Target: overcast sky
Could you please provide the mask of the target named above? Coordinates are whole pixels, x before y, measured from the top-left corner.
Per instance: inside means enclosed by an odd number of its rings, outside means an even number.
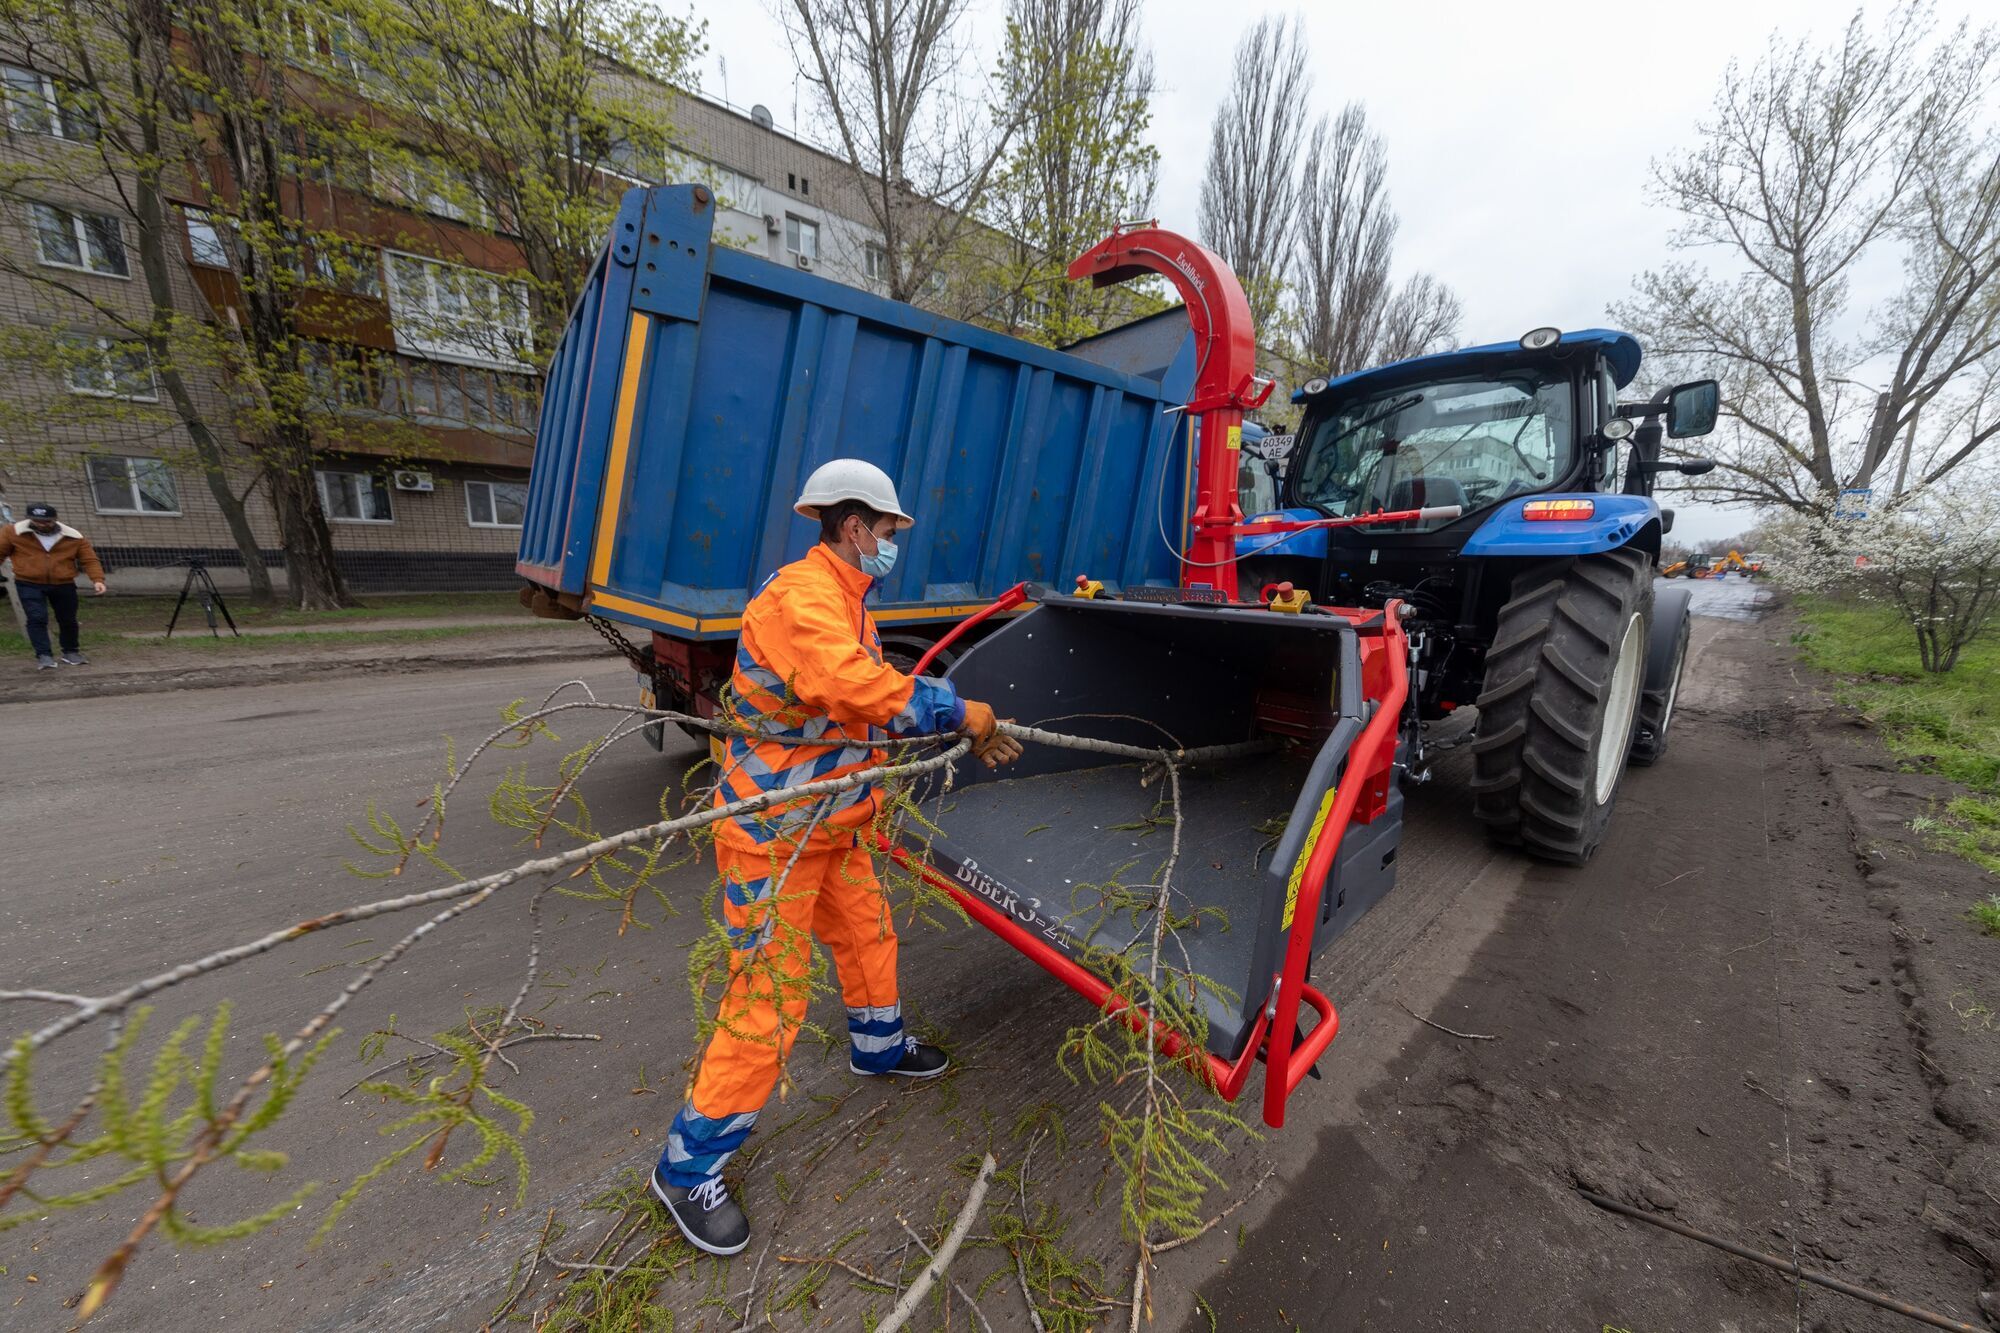
[[[1402,222],[1396,249],[1396,271],[1430,270],[1458,291],[1466,304],[1462,337],[1471,343],[1508,339],[1544,323],[1570,329],[1606,324],[1608,303],[1628,295],[1634,275],[1665,260],[1673,217],[1653,205],[1648,164],[1691,142],[1729,60],[1754,61],[1773,31],[1833,38],[1852,10],[1824,0],[1683,0],[1671,7],[1619,6],[1564,0],[1529,5],[1439,0],[1363,5],[1321,2],[1305,6],[1319,113],[1359,98],[1388,145],[1391,195]],[[1210,123],[1227,79],[1235,40],[1261,13],[1291,13],[1294,5],[1219,5],[1210,0],[1141,0],[1159,81],[1151,137],[1163,154],[1155,212],[1164,226],[1193,233]],[[736,105],[767,104],[780,126],[793,124],[795,105],[807,137],[815,137],[811,111],[769,0],[697,1],[696,13],[710,24],[702,91],[726,98]],[[1675,536],[1702,542],[1735,533],[1753,520],[1748,511],[1683,511]],[[1856,305],[1863,308],[1892,291],[1897,267],[1886,260],[1857,276]],[[993,52],[1004,0],[975,0],[980,6],[973,50]],[[1939,0],[1941,21],[1993,10],[1973,0]]]

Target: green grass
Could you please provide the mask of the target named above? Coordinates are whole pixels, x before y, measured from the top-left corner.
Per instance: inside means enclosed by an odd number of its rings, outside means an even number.
[[[1975,904],[1968,913],[1969,917],[1988,934],[2000,937],[2000,894],[1993,894],[1983,901]]]
[[[1894,613],[1883,608],[1808,599],[1800,607],[1806,629],[1798,638],[1805,660],[1839,678],[1838,696],[1877,725],[1891,752],[1913,769],[1942,775],[1968,790],[1919,822],[1921,831],[1938,845],[2000,875],[2000,638],[1991,637],[1967,647],[1954,671],[1940,676],[1922,672],[1912,632]],[[1982,903],[1981,908],[2000,916],[2000,907]]]
[[[304,612],[282,607],[262,607],[252,604],[246,595],[224,592],[224,599],[233,617],[242,627],[334,624],[349,620],[520,616],[529,619],[512,592],[385,594],[367,596],[360,606],[332,612]],[[115,590],[100,598],[85,593],[81,600],[80,614],[86,633],[111,634],[165,630],[178,597],[117,594]],[[175,636],[191,626],[207,632],[199,604],[191,600],[182,611]]]
[[[443,626],[384,630],[358,630],[350,633],[332,634],[302,630],[237,638],[224,633],[221,638],[212,637],[203,623],[198,632],[184,638],[178,628],[172,640],[107,639],[93,635],[91,621],[83,621],[83,642],[86,655],[99,664],[135,663],[142,658],[155,659],[164,654],[195,657],[256,653],[267,649],[310,644],[333,648],[372,644],[406,643],[453,639],[485,633],[509,633],[508,628],[488,625]],[[0,657],[29,654],[28,640],[14,629],[0,630]],[[567,622],[541,621],[523,616],[523,627],[568,626]]]

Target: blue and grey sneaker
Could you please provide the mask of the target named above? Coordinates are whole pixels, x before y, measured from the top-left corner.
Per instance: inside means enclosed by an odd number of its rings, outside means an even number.
[[[61,662],[66,665],[75,666],[88,665],[88,659],[82,654],[80,650],[74,651],[65,650],[61,655]]]
[[[37,656],[37,665],[39,670],[50,670],[58,668],[57,660],[51,655],[43,654]]]
[[[856,1065],[850,1052],[850,1071],[856,1074],[872,1076],[879,1074],[921,1079],[936,1077],[950,1069],[950,1059],[940,1047],[921,1043],[913,1036],[906,1036],[903,1052],[897,1064],[881,1071],[869,1071]]]
[[[685,1189],[668,1184],[656,1167],[651,1179],[652,1190],[665,1206],[688,1242],[699,1250],[718,1256],[734,1256],[748,1246],[749,1222],[740,1206],[731,1198],[720,1176],[712,1177],[693,1187]]]

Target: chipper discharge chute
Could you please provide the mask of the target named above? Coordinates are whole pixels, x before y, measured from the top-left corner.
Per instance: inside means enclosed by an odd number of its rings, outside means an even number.
[[[1196,497],[1184,521],[1183,588],[1108,588],[1076,570],[1076,590],[1017,589],[991,610],[1034,605],[961,655],[946,674],[964,693],[1027,725],[1102,745],[1031,744],[1022,760],[997,772],[962,762],[929,848],[896,851],[986,925],[1096,1004],[1116,1003],[1106,956],[1145,972],[1165,877],[1168,881],[1165,962],[1210,984],[1195,1031],[1162,1031],[1167,1049],[1205,1068],[1220,1093],[1234,1100],[1260,1060],[1267,1064],[1263,1119],[1281,1126],[1286,1101],[1337,1033],[1334,1004],[1307,979],[1313,957],[1393,887],[1402,808],[1396,766],[1408,695],[1409,648],[1395,603],[1380,611],[1317,608],[1286,585],[1244,599],[1235,586],[1232,530],[1243,522],[1234,501],[1241,409],[1257,403],[1247,309],[1228,267],[1190,241],[1148,229],[1117,234],[1071,268],[1117,280],[1146,268],[1165,273],[1186,296],[1201,368],[1189,414],[1199,420]],[[1176,754],[1180,794],[1178,831],[1159,759],[1159,750]]]

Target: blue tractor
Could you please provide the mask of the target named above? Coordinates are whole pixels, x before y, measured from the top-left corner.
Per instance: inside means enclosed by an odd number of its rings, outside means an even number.
[[[1619,401],[1640,366],[1641,346],[1626,332],[1542,328],[1514,342],[1477,346],[1307,383],[1294,397],[1304,413],[1277,492],[1282,508],[1254,518],[1305,521],[1431,508],[1441,517],[1237,539],[1240,578],[1248,589],[1287,581],[1339,606],[1405,602],[1415,661],[1410,703],[1418,723],[1435,723],[1473,704],[1474,813],[1495,839],[1544,858],[1575,864],[1588,860],[1605,834],[1626,763],[1650,765],[1664,754],[1689,635],[1687,588],[1654,586],[1659,554],[1673,517],[1651,494],[1659,473],[1706,473],[1711,461],[1662,459],[1662,440],[1702,436],[1714,428],[1720,398],[1712,379],[1679,385],[1640,403]],[[1408,770],[1424,774],[1423,727],[1412,728]]]

